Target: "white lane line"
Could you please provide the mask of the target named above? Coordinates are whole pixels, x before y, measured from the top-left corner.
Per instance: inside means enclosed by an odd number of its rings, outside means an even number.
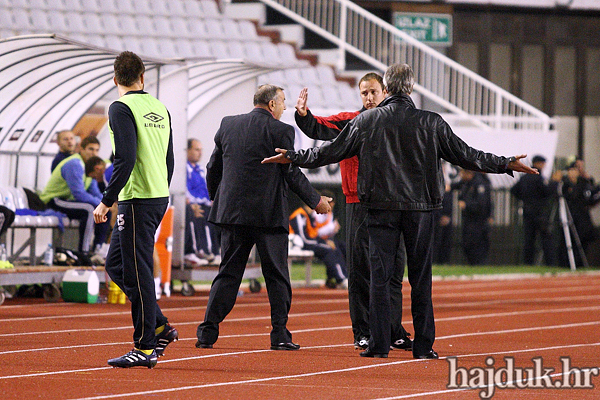
[[[438,337],[436,340],[443,340],[452,338],[511,333],[520,332],[570,328],[596,325],[600,325],[600,320],[594,322],[578,323],[539,327],[535,327],[483,332],[468,333]],[[23,377],[43,376],[56,374],[75,373],[85,371],[89,371],[87,370],[74,370],[50,372],[20,375],[6,376],[0,377],[0,379],[9,379]],[[342,327],[330,327],[318,329],[307,329],[303,331],[291,331],[295,333],[321,331],[348,329],[349,327],[346,326]],[[260,334],[250,334],[228,335],[220,338],[235,338],[253,336],[266,336],[270,334],[268,332]],[[161,361],[161,363],[177,362],[207,357],[205,356],[193,356],[195,357],[180,358]],[[333,347],[350,346],[353,344],[341,344],[332,346],[317,346],[303,347],[303,349],[311,349],[327,347]],[[271,350],[256,350],[254,351],[247,351],[235,354],[240,354],[264,352]],[[234,354],[235,353],[217,353],[209,356],[214,357]],[[89,370],[95,370],[108,369],[109,367],[90,369]],[[184,340],[197,340],[195,338],[191,339],[181,339]],[[86,346],[77,346],[81,348]]]
[[[555,309],[547,309],[520,311],[497,313],[479,314],[464,316],[436,318],[436,322],[442,322],[457,321],[469,319],[490,318],[536,314],[574,312],[579,312],[599,310],[600,306],[589,306],[587,307],[575,307]],[[128,325],[126,326],[101,328],[75,329],[55,331],[44,331],[21,333],[18,335],[34,335],[85,332],[119,330],[132,328]],[[115,343],[66,346],[17,350],[0,352],[0,356],[8,354],[44,350],[78,348],[84,346],[97,346],[125,344],[129,342],[115,342]],[[329,312],[322,312],[298,314],[290,314],[290,318],[345,313],[346,309]],[[229,319],[222,322],[237,322],[251,320],[270,319],[270,316],[262,316],[264,317]],[[257,336],[262,336],[262,334],[228,335],[221,335],[220,338]],[[190,325],[197,325],[201,321],[191,321],[187,322],[178,322],[175,326]],[[335,327],[330,329],[349,329],[350,326]],[[181,338],[178,340],[196,340],[196,338]],[[412,320],[405,320],[403,324],[412,324]],[[292,332],[302,333],[310,330],[297,330]],[[0,334],[0,337],[5,336],[14,336],[14,334]],[[320,330],[326,330],[331,328],[321,328]]]
[[[543,303],[563,301],[592,300],[600,299],[600,295],[590,295],[535,298],[531,299],[504,299],[477,301],[462,302],[453,302],[437,304],[435,293],[433,297],[434,303],[434,308],[454,308],[498,304],[507,304],[527,302],[530,303]],[[5,322],[16,322],[55,319],[82,318],[91,318],[115,316],[126,315],[130,315],[130,311],[119,311],[117,312],[111,312],[80,314],[67,314],[36,317],[12,318],[0,319],[0,323]],[[341,303],[348,303],[348,298],[342,298],[344,299],[308,300],[293,302],[294,306],[307,305]],[[207,306],[194,306],[190,307],[180,307],[166,308],[162,309],[163,313],[183,311],[204,310]],[[257,306],[269,306],[269,302],[261,302],[259,303],[242,303],[235,306],[236,310]],[[16,334],[15,332],[8,334],[0,334],[0,337]],[[403,310],[409,310],[409,305],[403,307]],[[457,297],[465,297],[461,294],[457,294]]]
[[[98,313],[76,314],[64,314],[33,317],[11,318],[0,319],[0,323],[5,322],[15,322],[30,321],[52,319],[79,318],[92,318],[110,316],[131,315],[131,310],[126,311],[104,312]],[[347,298],[342,299],[312,300],[297,301],[293,303],[295,306],[302,305],[324,304],[341,303],[349,303]],[[189,306],[183,307],[161,308],[164,313],[184,311],[203,310],[207,308],[205,306]],[[270,306],[269,301],[263,302],[242,303],[234,305],[236,309],[253,307],[256,306]],[[66,303],[57,303],[60,304],[68,304]]]
[[[256,379],[251,379],[238,381],[220,382],[164,389],[151,390],[131,393],[132,392],[81,398],[73,400],[98,400],[102,399],[140,396],[163,393],[170,393],[197,389],[248,384],[288,379],[294,379],[341,373],[370,369],[417,362],[438,362],[430,360],[413,360],[415,359],[392,362],[385,362],[363,366],[298,374]],[[487,356],[499,354],[503,355],[536,351],[544,351],[569,348],[596,346],[600,345],[600,343],[585,344],[581,344],[530,349],[496,352],[491,353],[465,354],[458,357],[470,357]],[[197,357],[190,357],[189,360],[197,359]],[[440,360],[446,359],[441,357]]]

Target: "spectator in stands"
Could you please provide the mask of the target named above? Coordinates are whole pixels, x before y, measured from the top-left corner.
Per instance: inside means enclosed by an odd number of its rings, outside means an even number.
[[[65,159],[58,164],[52,173],[49,181],[39,197],[48,207],[66,214],[69,218],[79,220],[79,250],[88,254],[92,250],[100,249],[106,240],[109,227],[108,223],[94,225],[93,210],[102,200],[102,195],[98,188],[98,180],[102,180],[105,168],[105,162],[97,156],[100,146],[98,139],[93,136],[89,136],[82,140],[80,152]],[[104,263],[99,257],[95,257],[94,263]],[[92,248],[92,235],[94,236]]]
[[[523,175],[519,180],[511,189],[511,193],[523,203],[523,223],[524,237],[523,258],[525,265],[531,265],[535,264],[536,244],[536,240],[539,235],[543,252],[543,258],[546,265],[555,265],[556,261],[556,257],[550,219],[550,199],[556,197],[558,184],[560,182],[561,174],[554,173],[550,182],[545,181],[542,175]],[[532,167],[542,171],[546,164],[546,160],[542,155],[537,155],[532,158]]]
[[[567,173],[563,180],[562,193],[565,199],[573,220],[574,225],[585,255],[590,249],[590,245],[598,239],[598,234],[593,224],[590,212],[591,208],[600,202],[600,186],[596,185],[593,178],[589,175],[585,169],[584,161],[578,158],[568,166]],[[576,265],[580,266],[584,265],[582,256],[575,241],[572,240]],[[566,252],[566,248],[563,244],[561,254],[561,265],[568,266],[568,260]]]
[[[206,171],[200,166],[200,162],[202,155],[202,145],[200,141],[196,139],[188,139],[187,150],[187,194],[184,260],[193,266],[205,265],[211,262],[220,264],[218,228],[207,220],[212,204],[209,195],[206,183]]]
[[[294,234],[301,238],[303,245],[303,250],[310,250],[314,252],[315,256],[321,260],[326,266],[327,280],[327,287],[347,289],[348,285],[346,265],[345,258],[340,248],[336,246],[333,241],[320,238],[318,232],[319,228],[313,216],[313,210],[305,204],[297,209],[290,215],[289,222],[290,226],[289,228],[290,234]]]
[[[208,219],[221,227],[222,261],[219,272],[212,283],[204,320],[198,327],[196,348],[211,348],[218,338],[220,324],[233,308],[242,278],[252,248],[255,244],[259,256],[271,307],[271,326],[270,341],[272,350],[298,350],[300,346],[292,342],[292,335],[287,328],[292,293],[287,260],[288,248],[288,192],[290,188],[304,201],[321,213],[330,212],[329,199],[320,196],[297,167],[272,165],[267,166],[260,164],[261,159],[273,153],[272,145],[294,147],[294,128],[279,121],[285,108],[285,96],[282,88],[272,85],[261,85],[255,93],[253,101],[255,108],[247,114],[224,117],[214,138],[215,147],[207,167],[207,184],[210,196],[214,202]]]
[[[462,244],[464,253],[468,264],[473,265],[481,265],[487,262],[490,245],[490,223],[492,215],[491,184],[488,177],[482,173],[464,169],[460,171],[461,180],[456,184],[455,188],[459,190],[458,205],[462,212]]]
[[[357,176],[359,168],[358,157],[354,156],[339,162],[340,166],[343,192],[346,197],[346,257],[348,272],[349,311],[352,323],[355,349],[367,349],[369,338],[369,299],[370,273],[368,251],[368,235],[366,229],[367,210],[360,205],[357,192]],[[338,136],[343,128],[354,118],[362,112],[375,108],[384,100],[387,93],[381,75],[374,73],[367,73],[359,80],[358,87],[363,106],[359,111],[344,112],[326,117],[314,116],[307,107],[308,89],[304,88],[299,95],[296,106],[295,120],[299,128],[311,139],[331,140]],[[392,318],[392,348],[410,350],[412,345],[409,335],[402,325],[402,285],[405,260],[404,242],[400,241],[397,261],[401,269],[391,280],[390,287],[392,306],[397,311]]]
[[[414,359],[437,359],[438,355],[432,348],[436,336],[431,295],[431,276],[433,233],[433,210],[440,208],[444,190],[442,183],[441,159],[469,168],[488,172],[512,174],[512,170],[533,173],[537,172],[519,161],[524,155],[510,158],[500,157],[471,148],[453,133],[449,126],[438,114],[417,109],[410,97],[414,83],[414,74],[411,67],[405,64],[396,64],[389,67],[384,79],[389,96],[375,108],[358,116],[348,123],[336,139],[317,148],[297,151],[279,148],[275,149],[278,155],[264,159],[263,163],[291,163],[308,168],[315,168],[358,155],[360,160],[357,182],[359,201],[368,209],[367,224],[371,270],[370,327],[371,338],[367,349],[360,353],[362,357],[387,358],[391,344],[391,328],[390,279],[400,267],[397,262],[398,242],[403,239],[406,246],[409,279],[411,286],[411,303],[415,333],[412,349]]]
[[[66,158],[70,157],[74,153],[76,145],[75,134],[70,130],[64,130],[57,133],[57,138],[56,140],[59,147],[59,151],[53,160],[51,166],[51,171],[53,171],[60,162]]]

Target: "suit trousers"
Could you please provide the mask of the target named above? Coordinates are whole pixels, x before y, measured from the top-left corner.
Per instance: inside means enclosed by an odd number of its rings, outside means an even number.
[[[110,277],[124,292],[131,302],[132,317],[134,328],[133,340],[136,348],[146,350],[155,349],[155,329],[167,323],[167,319],[162,313],[156,301],[155,286],[153,271],[153,258],[155,233],[167,209],[167,204],[129,204],[118,204],[117,220],[114,227],[110,246],[106,260],[106,271]]]
[[[370,337],[369,319],[370,277],[369,254],[369,241],[367,225],[367,209],[359,203],[346,203],[346,227],[348,283],[349,309],[355,342],[362,337]],[[405,259],[404,241],[400,240],[396,263],[399,267],[390,280],[390,298],[392,310],[391,319],[391,341],[407,338],[408,334],[402,325],[402,287]]]
[[[434,316],[431,296],[433,240],[434,236],[434,214],[430,211],[381,210],[369,209],[367,220],[369,240],[369,254],[371,265],[370,306],[370,328],[371,336],[369,347],[373,353],[389,353],[391,338],[391,314],[397,311],[392,309],[390,283],[393,276],[397,275],[400,267],[397,262],[399,244],[403,236],[406,249],[408,276],[411,287],[411,308],[415,333],[412,353],[416,356],[427,354],[432,348],[435,336]]]
[[[271,310],[271,318],[272,330],[270,336],[271,344],[291,342],[292,336],[286,327],[290,308],[292,293],[287,260],[288,252],[288,232],[282,228],[263,228],[239,225],[221,225],[221,252],[222,260],[219,271],[212,284],[204,320],[198,327],[197,332],[198,339],[201,343],[212,344],[217,341],[219,333],[219,325],[233,308],[251,250],[255,243],[260,257],[262,273],[265,279]]]

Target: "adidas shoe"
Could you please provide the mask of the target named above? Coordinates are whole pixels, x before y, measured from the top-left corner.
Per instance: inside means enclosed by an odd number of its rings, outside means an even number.
[[[116,368],[127,368],[139,366],[144,366],[150,369],[157,365],[157,355],[155,350],[149,356],[140,351],[135,348],[128,353],[120,357],[108,360],[108,364]]]
[[[390,350],[400,350],[411,351],[412,349],[412,340],[407,337],[396,340],[390,345]]]
[[[369,338],[364,336],[361,336],[359,339],[354,342],[354,345],[355,349],[360,349],[365,350],[368,348]]]
[[[169,324],[167,323],[164,328],[163,331],[156,335],[156,345],[155,350],[158,357],[164,356],[164,350],[169,344],[178,340],[178,331]]]

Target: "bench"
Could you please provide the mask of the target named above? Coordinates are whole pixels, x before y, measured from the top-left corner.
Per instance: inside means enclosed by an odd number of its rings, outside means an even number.
[[[303,250],[299,245],[302,241],[295,238],[297,236],[294,234],[289,234],[288,261],[288,266],[291,275],[292,265],[292,261],[297,261],[304,262],[305,266],[305,284],[307,287],[311,286],[311,277],[312,263],[314,256],[314,252],[310,250]]]
[[[24,215],[16,215],[14,222],[8,227],[12,230],[11,249],[8,259],[11,262],[17,259],[26,248],[29,247],[29,262],[32,266],[37,264],[36,259],[36,237],[37,229],[47,229],[58,230],[60,224],[57,216]],[[29,209],[28,198],[23,188],[4,186],[0,186],[0,204],[14,211],[21,209]],[[15,229],[26,229],[30,230],[28,239],[16,250],[14,250],[15,234]],[[72,221],[64,216],[62,223],[65,228],[79,228],[79,221],[75,220]],[[60,241],[62,242],[62,234],[59,234]],[[0,239],[4,244],[5,240]]]

